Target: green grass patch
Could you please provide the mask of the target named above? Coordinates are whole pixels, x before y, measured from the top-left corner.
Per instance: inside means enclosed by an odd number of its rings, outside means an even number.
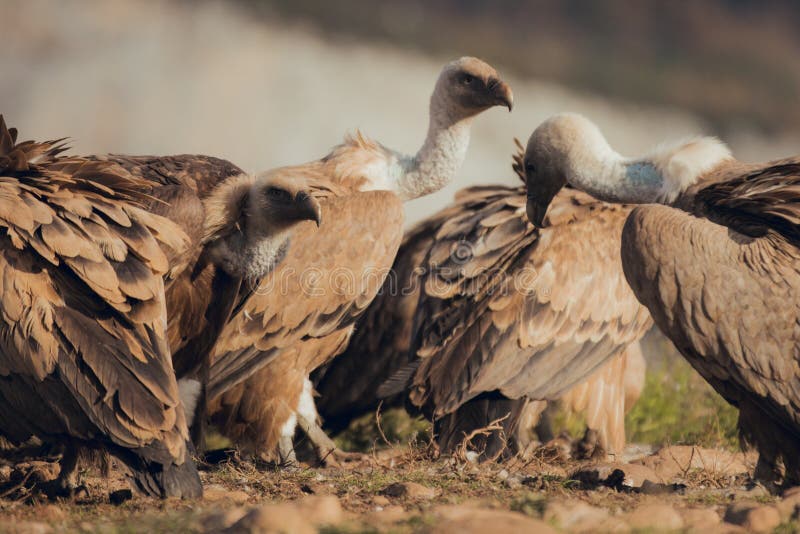
[[[389,443],[404,445],[411,443],[424,443],[430,439],[431,426],[429,422],[420,417],[410,417],[403,408],[394,408],[381,413],[380,431],[375,415],[371,413],[353,421],[348,428],[333,439],[339,447],[346,451],[369,452],[374,448],[380,449],[388,446],[381,435],[381,429]]]
[[[737,449],[739,445],[737,428],[738,410],[729,404],[681,357],[667,359],[655,369],[649,369],[646,376],[645,387],[639,400],[626,416],[626,432],[629,442],[655,444],[694,444],[704,446]]]
[[[649,367],[646,375],[645,386],[640,399],[626,416],[626,433],[628,442],[657,445],[680,444],[720,447],[736,450],[739,446],[737,426],[738,410],[726,402],[680,355],[674,354]],[[566,431],[571,437],[581,437],[585,429],[585,421],[582,415],[559,410],[553,416],[553,428],[556,434]]]

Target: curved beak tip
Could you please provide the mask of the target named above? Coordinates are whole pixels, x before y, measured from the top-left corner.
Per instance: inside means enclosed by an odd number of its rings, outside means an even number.
[[[295,200],[299,214],[301,219],[310,220],[315,222],[318,228],[321,224],[322,220],[321,211],[321,207],[318,201],[303,191],[301,191],[296,195]]]
[[[499,103],[503,105],[508,108],[509,112],[511,112],[513,108],[513,92],[508,84],[504,82],[500,82],[497,89],[497,96]]]
[[[540,228],[544,227],[544,219],[546,215],[548,206],[547,205],[543,205],[537,202],[528,201],[526,208],[526,212],[529,220],[535,227]]]

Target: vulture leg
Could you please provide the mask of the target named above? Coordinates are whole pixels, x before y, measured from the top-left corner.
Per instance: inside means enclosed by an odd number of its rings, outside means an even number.
[[[42,491],[46,496],[52,500],[59,498],[66,498],[71,499],[80,494],[88,494],[88,490],[85,485],[78,485],[78,467],[80,455],[80,448],[73,444],[68,444],[65,448],[61,459],[59,463],[60,467],[60,471],[57,478],[41,486]]]
[[[775,460],[760,452],[753,476],[756,481],[762,484],[772,493],[776,493],[783,476],[782,470]]]
[[[291,467],[298,465],[293,443],[293,435],[288,435],[282,434],[279,439],[278,446],[279,458],[282,466]]]
[[[800,461],[797,454],[787,455],[781,452],[792,448],[796,451],[800,449],[800,441],[796,435],[788,431],[781,425],[758,408],[747,402],[741,402],[740,407],[739,420],[738,424],[741,438],[747,443],[756,447],[759,453],[759,457],[754,473],[755,480],[761,483],[772,493],[777,493],[781,487],[786,488],[797,485],[800,480]]]
[[[319,459],[327,467],[338,466],[341,462],[358,460],[362,458],[361,454],[345,452],[339,449],[334,442],[324,431],[319,424],[319,417],[313,397],[313,386],[309,378],[305,378],[304,384],[297,411],[297,422],[312,443]]]
[[[207,326],[200,335],[192,339],[180,350],[174,356],[175,361],[199,361],[199,373],[200,390],[194,407],[193,420],[191,427],[191,437],[197,451],[201,453],[205,451],[205,440],[207,425],[208,386],[209,382],[210,359],[221,331],[227,323],[234,309],[241,303],[239,298],[242,285],[242,278],[229,275],[221,269],[217,269],[212,280],[212,305],[206,311],[205,317]]]
[[[534,429],[540,443],[546,443],[553,440],[556,436],[553,427],[553,418],[549,405],[546,401],[534,401],[545,404]]]
[[[452,454],[460,450],[468,438],[467,448],[478,453],[479,461],[506,459],[513,457],[517,452],[516,432],[526,399],[507,399],[495,391],[477,397],[464,404],[454,412],[446,415],[435,422],[434,432],[441,451],[445,454]]]
[[[572,445],[572,457],[579,460],[598,459],[604,459],[606,456],[606,449],[603,443],[601,433],[597,430],[587,427],[583,437]]]

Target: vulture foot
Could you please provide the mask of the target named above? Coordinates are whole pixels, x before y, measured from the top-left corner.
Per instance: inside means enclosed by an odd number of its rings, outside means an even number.
[[[88,490],[86,486],[82,484],[78,484],[78,465],[80,453],[79,448],[73,445],[67,445],[60,462],[60,471],[58,477],[54,480],[39,484],[40,491],[51,500],[55,500],[61,498],[72,500],[80,496],[88,497]]]
[[[574,443],[572,447],[572,457],[577,460],[604,459],[607,454],[601,442],[599,433],[595,430],[587,428],[582,439]]]
[[[756,483],[761,485],[770,493],[774,495],[779,493],[784,477],[783,469],[775,462],[769,459],[764,454],[760,454],[755,468],[753,477]]]
[[[319,450],[318,454],[320,458],[320,462],[323,467],[343,467],[344,464],[350,463],[359,462],[365,459],[367,456],[361,453],[342,451],[341,449],[334,447],[333,449],[329,449],[326,451]]]
[[[62,499],[69,500],[74,500],[80,497],[89,498],[89,493],[88,488],[83,484],[78,485],[64,480],[60,478],[47,482],[38,485],[38,490],[50,500],[54,501]]]
[[[321,464],[325,467],[341,467],[344,463],[361,461],[365,456],[360,453],[355,453],[342,451],[318,424],[315,417],[308,417],[298,413],[298,422],[301,427],[313,445]]]
[[[291,469],[299,466],[295,452],[292,437],[290,436],[282,435],[279,440],[278,446],[279,462],[280,466],[285,469]]]

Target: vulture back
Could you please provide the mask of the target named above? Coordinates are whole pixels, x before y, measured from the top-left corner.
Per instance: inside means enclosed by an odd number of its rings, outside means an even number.
[[[163,279],[168,270],[168,252],[180,254],[188,244],[188,237],[170,221],[141,209],[149,200],[150,185],[113,163],[58,155],[66,148],[61,141],[16,143],[16,131],[7,129],[0,116],[0,225],[6,230],[0,244],[0,360],[0,434],[18,443],[34,435],[48,441],[105,447],[130,467],[135,486],[148,495],[197,497],[203,491],[187,447],[188,432],[166,341],[166,316]]]

